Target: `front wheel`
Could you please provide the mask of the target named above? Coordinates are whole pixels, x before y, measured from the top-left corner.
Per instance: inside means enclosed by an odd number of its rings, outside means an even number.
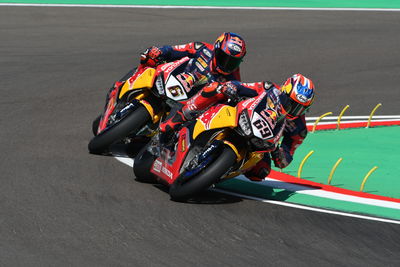
[[[97,134],[97,132],[101,118],[101,115],[99,115],[92,123],[92,131],[94,136],[98,135]]]
[[[129,135],[138,131],[145,125],[151,121],[151,117],[147,110],[144,106],[140,106],[115,124],[110,127],[92,138],[88,145],[89,152],[93,154],[100,154],[107,153],[110,146],[116,142],[121,140]]]
[[[183,201],[193,195],[202,191],[206,189],[216,182],[235,164],[236,160],[236,155],[234,151],[228,146],[224,146],[222,153],[209,165],[201,172],[193,177],[187,181],[182,181],[178,178],[171,186],[169,192],[172,200],[179,201]]]

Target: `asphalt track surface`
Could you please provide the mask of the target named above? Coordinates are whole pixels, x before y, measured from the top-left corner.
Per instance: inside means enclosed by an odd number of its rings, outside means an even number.
[[[1,176],[0,183],[0,266],[380,266],[400,266],[400,225],[391,224],[294,209],[213,193],[203,194],[197,202],[188,204],[172,202],[163,188],[135,181],[131,169],[110,157],[93,156],[87,153],[87,144],[91,136],[91,121],[101,111],[107,88],[138,62],[138,54],[149,45],[175,44],[196,40],[212,41],[221,32],[230,30],[242,34],[248,42],[248,56],[242,66],[243,80],[250,81],[269,79],[279,83],[292,73],[300,72],[313,78],[319,89],[316,102],[310,115],[315,116],[328,111],[339,112],[344,105],[350,104],[348,115],[366,115],[379,101],[383,104],[378,114],[399,114],[400,54],[400,12],[243,11],[73,8],[0,7],[0,113]]]

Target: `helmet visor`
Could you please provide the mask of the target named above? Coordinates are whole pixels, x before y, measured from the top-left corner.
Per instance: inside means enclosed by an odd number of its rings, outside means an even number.
[[[280,100],[282,107],[282,112],[287,118],[292,120],[298,117],[299,116],[303,115],[307,112],[310,107],[311,106],[305,106],[295,101],[291,98],[285,94],[281,94],[280,96]]]
[[[291,99],[289,100],[290,104],[290,108],[288,112],[287,117],[290,119],[294,119],[302,115],[303,115],[309,110],[310,106],[303,106],[302,104],[298,103],[295,101]]]
[[[238,58],[230,56],[221,50],[220,49],[216,49],[215,53],[216,63],[219,68],[224,72],[231,73],[238,68],[241,62],[242,62],[242,58]]]

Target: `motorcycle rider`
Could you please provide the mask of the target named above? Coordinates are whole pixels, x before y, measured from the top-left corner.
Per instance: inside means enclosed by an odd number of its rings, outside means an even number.
[[[296,149],[301,145],[307,135],[307,131],[305,119],[305,114],[313,103],[314,99],[314,85],[312,81],[301,74],[296,74],[287,79],[281,87],[271,82],[266,81],[251,83],[242,83],[238,81],[230,81],[222,84],[215,82],[205,87],[190,99],[186,103],[181,109],[176,111],[164,122],[160,126],[160,130],[164,133],[171,130],[175,130],[184,122],[192,119],[201,112],[205,110],[212,105],[218,102],[241,97],[254,97],[266,92],[272,100],[269,103],[277,112],[286,123],[281,144],[272,153],[265,153],[263,159],[259,162],[251,169],[245,173],[246,177],[254,181],[260,181],[266,177],[271,171],[271,157],[275,166],[282,169],[288,166],[291,162]]]
[[[187,56],[192,60],[182,72],[182,77],[188,77],[187,83],[194,87],[201,87],[213,82],[224,82],[234,80],[241,81],[239,66],[246,54],[246,44],[243,38],[236,33],[224,32],[216,40],[213,44],[202,42],[193,42],[181,45],[168,46],[168,45],[159,47],[153,46],[146,49],[140,56],[140,64],[151,67],[155,67],[161,63],[175,61]],[[112,93],[124,84],[125,80],[133,75],[134,70],[132,70],[120,80],[114,83],[108,94],[106,99],[108,99]]]
[[[193,42],[181,45],[169,46],[169,45],[158,47],[153,46],[146,49],[140,56],[140,64],[145,66],[154,67],[161,63],[174,61],[186,57],[193,59],[182,72],[182,77],[187,77],[187,82],[193,87],[201,88],[207,84],[214,82],[224,82],[234,80],[241,81],[239,66],[246,54],[246,45],[244,39],[236,33],[224,32],[216,40],[213,44],[202,42]],[[108,99],[121,87],[128,78],[132,76],[135,70],[132,70],[112,86],[108,93],[106,99],[106,103],[108,103]]]
[[[150,67],[154,67],[160,63],[174,61],[182,58],[186,56],[193,59],[192,63],[187,66],[183,73],[192,79],[191,83],[193,87],[201,87],[214,82],[221,83],[234,80],[241,81],[239,66],[246,54],[246,45],[244,39],[237,34],[229,32],[226,32],[221,34],[213,44],[202,42],[194,42],[182,45],[168,46],[157,47],[153,46],[145,50],[142,54],[140,59],[140,63]],[[177,109],[171,111],[170,115],[166,119],[174,116]],[[173,121],[166,127],[173,127]]]
[[[243,59],[246,53],[246,45],[244,39],[237,34],[229,32],[225,32],[220,35],[213,44],[202,42],[192,42],[187,44],[171,46],[168,45],[159,47],[152,46],[147,49],[141,54],[140,63],[150,67],[154,67],[162,62],[169,62],[177,60],[187,56],[187,57],[195,59],[189,69],[184,71],[190,72],[196,80],[201,81],[205,84],[213,82],[223,82],[231,80],[236,80],[240,81],[240,75],[239,66]]]

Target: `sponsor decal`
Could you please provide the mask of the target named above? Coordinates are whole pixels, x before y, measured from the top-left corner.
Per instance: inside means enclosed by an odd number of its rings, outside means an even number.
[[[211,145],[201,154],[204,155],[209,155],[212,150],[216,148],[216,145]]]
[[[186,57],[183,58],[177,61],[169,63],[170,64],[166,64],[161,67],[161,70],[164,71],[168,73],[170,72],[174,69],[180,65],[184,62],[188,60],[188,58]]]
[[[235,44],[236,44],[241,47],[243,46],[243,43],[241,39],[237,37],[232,37],[230,41]]]
[[[243,49],[239,46],[235,44],[232,44],[232,43],[228,45],[229,48],[234,51],[240,53],[242,50]]]
[[[163,168],[162,166],[161,172],[167,176],[168,178],[172,179],[172,172],[170,171],[164,166]]]
[[[182,139],[181,144],[181,152],[185,152],[186,148],[186,146],[185,139]]]
[[[132,103],[130,103],[122,109],[121,110],[119,113],[121,114],[122,117],[127,111],[128,111],[134,107],[134,104]]]
[[[238,54],[242,53],[244,44],[243,43],[239,38],[235,37],[233,37],[228,43],[227,45],[230,50],[234,51]]]
[[[214,106],[213,106],[206,112],[201,115],[200,120],[202,122],[206,129],[209,129],[209,126],[212,120],[219,111],[219,108]]]
[[[176,45],[172,47],[176,50],[183,51],[186,49],[187,45],[185,44],[183,45]]]
[[[255,100],[252,98],[250,98],[248,99],[243,102],[242,103],[242,107],[245,108],[251,103]]]
[[[267,81],[263,83],[263,86],[265,90],[268,90],[274,86],[274,84]]]
[[[244,86],[249,87],[255,87],[256,85],[256,83],[252,82],[254,83],[243,83]]]
[[[269,94],[269,99],[270,97],[273,104],[274,102],[274,105],[279,102],[281,102],[277,99],[279,99],[279,95],[282,93],[276,88],[273,88],[272,91],[273,92]],[[274,108],[275,110],[276,105]]]
[[[307,100],[307,97],[301,94],[296,94],[296,98],[301,102],[303,103],[307,102],[308,98]]]
[[[153,165],[153,169],[154,171],[159,173],[161,171],[162,163],[162,162],[157,159],[154,163]]]
[[[194,47],[197,51],[199,49],[204,45],[200,42],[195,42]]]
[[[275,109],[275,103],[273,103],[273,102],[270,97],[269,99],[268,97],[267,102],[267,106],[272,109]]]
[[[195,82],[195,79],[192,74],[188,73],[183,73],[176,76],[178,80],[182,85],[186,91],[187,92],[189,92],[192,88]]]
[[[262,110],[260,113],[261,117],[265,119],[271,127],[272,128],[274,128],[275,127],[278,116],[276,111],[272,109],[268,109],[266,110]]]
[[[212,56],[211,52],[207,49],[204,49],[202,50],[204,54],[205,55],[209,58],[213,57]]]
[[[202,68],[206,68],[208,65],[204,58],[200,56],[197,60],[197,62],[198,62],[204,67]]]
[[[156,85],[156,87],[160,95],[164,95],[165,93],[164,85],[162,79],[161,75],[160,77],[159,75],[155,83]]]
[[[264,92],[257,97],[257,98],[249,108],[250,109],[252,110],[259,104],[266,94],[266,92]]]
[[[196,65],[199,70],[203,72],[205,71],[205,69],[200,63],[196,61],[195,65]]]

